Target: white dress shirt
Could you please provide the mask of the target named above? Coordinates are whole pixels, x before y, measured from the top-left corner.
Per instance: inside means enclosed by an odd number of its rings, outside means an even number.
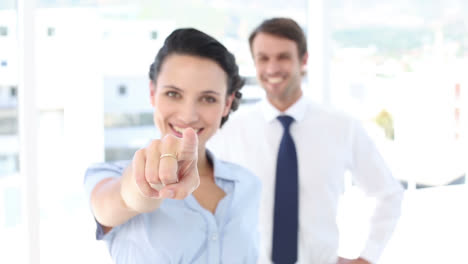
[[[295,119],[290,128],[291,134],[295,142],[298,159],[299,185],[299,244],[298,263],[329,264],[336,263],[339,237],[336,219],[339,199],[344,190],[344,173],[350,171],[356,184],[368,195],[377,198],[377,204],[372,218],[369,237],[360,257],[376,263],[391,235],[400,215],[403,190],[399,182],[394,179],[375,146],[359,122],[343,114],[321,107],[303,96],[283,114],[291,115]],[[260,224],[261,242],[260,263],[271,263],[271,258],[276,160],[283,129],[276,117],[282,114],[267,101],[263,100],[258,104],[233,114],[224,126],[208,143],[210,149],[221,159],[240,164],[259,176],[263,184],[263,188],[260,211]]]

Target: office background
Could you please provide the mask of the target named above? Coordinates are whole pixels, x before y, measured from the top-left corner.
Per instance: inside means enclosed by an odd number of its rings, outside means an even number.
[[[247,41],[250,31],[265,18],[276,16],[288,16],[299,22],[307,34],[310,52],[308,71],[303,83],[306,94],[319,102],[333,106],[360,119],[377,144],[395,175],[406,188],[402,218],[380,263],[467,263],[468,227],[466,173],[468,169],[468,74],[468,2],[462,0],[430,1],[416,0],[331,0],[250,1],[202,0],[155,1],[86,0],[0,0],[0,263],[111,263],[105,245],[94,240],[94,224],[82,186],[84,170],[90,163],[131,158],[135,150],[159,135],[152,123],[152,114],[149,102],[147,71],[165,37],[174,29],[180,27],[196,27],[216,37],[234,53],[247,83],[244,89],[243,107],[247,107],[264,96],[262,89],[258,87]],[[340,251],[343,256],[356,256],[365,240],[367,209],[374,205],[354,188],[351,178],[347,176],[347,189],[343,197],[339,220],[342,237]]]

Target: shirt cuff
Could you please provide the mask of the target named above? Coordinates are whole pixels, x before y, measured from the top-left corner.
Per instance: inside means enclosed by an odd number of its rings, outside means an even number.
[[[376,243],[369,242],[366,246],[362,252],[360,256],[361,257],[370,262],[374,264],[377,263],[383,251],[384,247],[379,245],[380,244]]]

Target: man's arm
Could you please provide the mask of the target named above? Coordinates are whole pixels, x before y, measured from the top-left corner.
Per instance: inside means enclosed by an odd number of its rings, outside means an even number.
[[[403,191],[395,191],[395,192],[376,197],[377,203],[372,218],[371,218],[369,235],[364,249],[360,255],[366,259],[370,259],[372,263],[376,263],[392,235],[401,214],[401,205],[403,197]]]
[[[355,121],[352,138],[352,172],[354,179],[357,184],[367,195],[376,199],[376,206],[370,224],[370,229],[368,238],[365,247],[360,256],[364,259],[372,263],[376,263],[392,235],[400,216],[403,196],[403,189],[401,185],[392,175],[375,145],[366,133],[364,129],[359,123]]]

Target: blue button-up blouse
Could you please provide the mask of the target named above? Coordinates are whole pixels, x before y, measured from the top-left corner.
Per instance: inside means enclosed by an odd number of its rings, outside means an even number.
[[[257,263],[259,238],[258,229],[258,215],[261,186],[259,179],[247,170],[237,165],[215,159],[208,151],[207,153],[213,164],[216,184],[227,194],[218,204],[214,215],[209,211],[203,208],[191,194],[184,200],[166,199],[158,209],[152,212],[138,215],[121,225],[113,228],[109,233],[103,234],[101,225],[97,222],[97,239],[106,241],[112,258],[115,263],[135,263],[139,264],[152,263],[201,263],[205,264],[236,263]],[[130,161],[97,164],[87,170],[84,183],[88,199],[96,184],[105,178],[114,177],[120,177]]]

